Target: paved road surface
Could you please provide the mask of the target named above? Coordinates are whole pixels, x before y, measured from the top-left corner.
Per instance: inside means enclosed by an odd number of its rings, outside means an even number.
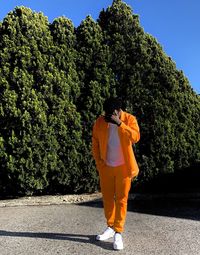
[[[198,199],[194,200],[175,200],[177,199],[165,200],[142,200],[129,201],[129,207],[127,215],[126,230],[123,234],[125,250],[118,252],[112,250],[112,240],[104,242],[99,242],[95,241],[95,235],[103,230],[105,226],[102,205],[101,201],[91,202],[79,205],[68,204],[64,205],[33,206],[3,207],[0,208],[0,255],[87,255],[121,254],[126,255],[200,255],[200,202]]]

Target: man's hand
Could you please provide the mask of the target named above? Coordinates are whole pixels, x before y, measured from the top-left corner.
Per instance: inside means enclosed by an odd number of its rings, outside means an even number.
[[[112,114],[107,115],[106,113],[105,117],[104,117],[106,122],[108,122],[118,125],[119,127],[121,123],[120,116],[119,112],[116,110],[112,113],[114,114]]]
[[[116,125],[120,126],[121,122],[121,121],[118,115],[113,115],[115,114],[111,115],[111,119],[112,123],[116,124]]]

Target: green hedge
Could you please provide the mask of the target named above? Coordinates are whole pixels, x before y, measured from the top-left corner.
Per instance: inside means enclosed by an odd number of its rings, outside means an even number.
[[[192,89],[182,71],[177,70],[175,63],[164,52],[155,38],[145,32],[140,25],[138,16],[132,13],[132,9],[120,0],[115,0],[111,6],[101,12],[96,22],[89,15],[76,29],[69,19],[62,17],[55,19],[51,25],[42,13],[37,13],[25,7],[16,7],[14,11],[10,12],[0,24],[0,179],[0,195],[54,194],[58,193],[91,192],[98,189],[98,178],[91,152],[91,133],[93,122],[102,111],[102,106],[105,99],[111,95],[119,96],[123,99],[124,109],[136,115],[141,129],[141,141],[134,147],[140,167],[140,174],[137,181],[142,183],[150,180],[158,175],[172,173],[199,163],[200,159],[200,102],[199,97]]]

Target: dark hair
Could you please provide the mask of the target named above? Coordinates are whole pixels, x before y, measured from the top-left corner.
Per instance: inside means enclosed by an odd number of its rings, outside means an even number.
[[[103,105],[103,111],[104,109],[105,113],[111,114],[115,111],[113,110],[120,110],[122,107],[122,103],[120,99],[119,98],[111,97],[107,99],[106,99]]]

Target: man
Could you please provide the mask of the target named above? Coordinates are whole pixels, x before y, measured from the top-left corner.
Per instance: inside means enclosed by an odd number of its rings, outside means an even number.
[[[137,176],[139,171],[132,147],[133,144],[138,142],[140,138],[139,126],[138,126],[136,118],[132,115],[121,110],[121,101],[117,98],[108,98],[103,105],[105,116],[100,116],[93,125],[92,146],[92,152],[100,178],[100,185],[103,198],[104,211],[107,222],[107,228],[101,235],[97,235],[96,240],[102,241],[110,238],[114,236],[113,248],[116,250],[123,250],[123,242],[121,233],[123,232],[127,209],[128,194],[131,186],[131,179]]]

